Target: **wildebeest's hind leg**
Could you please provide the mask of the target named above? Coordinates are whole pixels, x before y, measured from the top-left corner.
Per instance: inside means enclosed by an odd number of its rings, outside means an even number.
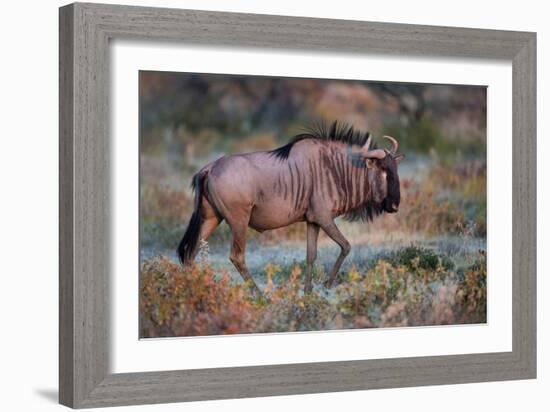
[[[348,241],[342,234],[336,225],[332,220],[328,220],[320,225],[327,235],[337,243],[341,247],[341,251],[324,285],[328,288],[332,287],[335,280],[338,272],[346,256],[349,254],[351,247]]]
[[[203,220],[201,225],[200,232],[199,240],[206,241],[221,222],[223,219],[219,216],[211,205],[205,197],[203,197],[202,202],[201,208],[201,212]]]
[[[319,232],[320,227],[315,223],[307,222],[307,235],[306,274],[305,279],[304,294],[310,293],[312,289],[312,275],[313,265],[317,255],[317,243]]]
[[[248,224],[248,219],[246,223],[238,222],[228,222],[231,228],[232,234],[232,242],[230,255],[230,259],[241,275],[246,283],[254,294],[259,297],[262,293],[254,281],[247,268],[245,262],[245,257],[246,235]]]

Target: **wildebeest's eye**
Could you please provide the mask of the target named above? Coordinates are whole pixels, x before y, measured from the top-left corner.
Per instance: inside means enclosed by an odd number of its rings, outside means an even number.
[[[376,160],[372,159],[366,159],[366,162],[367,168],[372,169],[377,165]]]

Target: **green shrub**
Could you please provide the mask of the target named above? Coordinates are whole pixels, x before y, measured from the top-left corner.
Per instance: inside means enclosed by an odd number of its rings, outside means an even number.
[[[454,264],[448,256],[438,254],[432,250],[414,245],[412,245],[391,253],[387,258],[388,261],[395,265],[405,265],[409,270],[413,270],[416,266],[423,269],[436,270],[440,267],[446,270],[450,270],[454,268]]]

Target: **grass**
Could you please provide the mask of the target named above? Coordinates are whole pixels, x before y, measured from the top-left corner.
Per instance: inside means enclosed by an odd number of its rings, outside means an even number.
[[[340,275],[340,283],[329,291],[319,285],[326,274],[318,271],[314,277],[316,285],[311,295],[303,295],[303,265],[299,263],[285,267],[268,264],[261,275],[265,280],[264,296],[261,300],[252,297],[243,283],[235,280],[226,272],[214,269],[204,261],[184,269],[166,257],[159,256],[142,261],[140,277],[140,337],[187,336],[363,328],[478,323],[486,322],[486,259],[484,251],[470,255],[463,265],[458,266],[446,256],[413,245],[402,249],[389,256],[379,258],[368,268],[361,270],[354,268]]]

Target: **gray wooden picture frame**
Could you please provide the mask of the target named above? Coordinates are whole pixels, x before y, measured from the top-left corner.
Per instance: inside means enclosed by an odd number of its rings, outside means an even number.
[[[534,33],[261,15],[76,3],[60,8],[60,200],[59,399],[62,404],[75,408],[296,394],[536,378],[536,37]],[[513,63],[513,346],[512,352],[243,367],[117,374],[109,373],[108,317],[109,303],[108,265],[109,261],[109,43],[110,39],[135,39],[182,42],[200,45],[221,45],[287,49],[443,57],[504,59]]]

